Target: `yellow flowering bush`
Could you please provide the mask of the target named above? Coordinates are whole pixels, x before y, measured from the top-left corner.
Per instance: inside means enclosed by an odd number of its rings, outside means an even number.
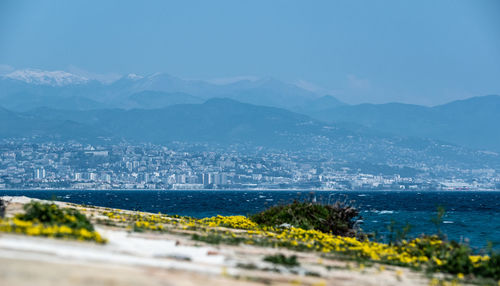
[[[360,261],[371,261],[379,263],[404,266],[451,273],[457,275],[458,279],[465,279],[470,274],[497,279],[500,267],[496,266],[500,260],[498,256],[474,255],[468,247],[460,244],[443,241],[437,236],[425,236],[407,241],[403,240],[396,244],[389,244],[371,241],[367,239],[337,235],[313,229],[304,229],[295,227],[285,228],[277,228],[270,226],[260,225],[244,216],[218,216],[200,219],[188,217],[170,216],[159,214],[147,214],[139,212],[133,213],[125,211],[114,210],[113,212],[104,212],[109,219],[118,222],[127,222],[130,228],[136,231],[158,231],[189,232],[195,240],[216,244],[222,243],[229,244],[237,244],[241,243],[260,246],[285,247],[301,251],[315,251],[323,253],[326,257],[349,259]]]
[[[244,216],[221,216],[219,215],[215,217],[206,218],[199,220],[200,224],[210,227],[216,227],[221,226],[230,228],[241,229],[247,229],[245,230],[253,229],[257,229],[259,226],[254,222]]]
[[[37,236],[61,238],[70,238],[85,241],[94,241],[98,243],[105,243],[106,241],[97,231],[89,231],[84,228],[77,229],[69,227],[65,225],[45,225],[41,223],[30,221],[25,221],[14,218],[12,219],[0,219],[0,232],[6,232],[10,233],[23,234],[31,236]]]
[[[92,225],[85,216],[75,209],[63,209],[54,204],[44,204],[36,202],[32,202],[24,206],[25,213],[16,215],[14,218],[8,218],[0,219],[0,232],[4,232],[29,235],[30,236],[37,236],[61,238],[68,238],[86,241],[93,241],[99,243],[105,243],[106,241],[99,233],[95,231]]]

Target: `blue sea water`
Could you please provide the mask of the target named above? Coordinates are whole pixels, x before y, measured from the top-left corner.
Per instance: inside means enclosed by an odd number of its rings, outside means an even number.
[[[410,236],[417,236],[423,233],[429,234],[436,233],[437,229],[430,219],[436,215],[437,206],[443,206],[446,211],[441,228],[448,238],[459,241],[468,241],[471,246],[477,249],[486,247],[488,242],[493,243],[495,249],[500,249],[500,192],[432,192],[376,191],[325,192],[269,191],[80,191],[24,191],[0,190],[0,195],[23,195],[43,199],[53,199],[82,204],[86,204],[116,208],[192,216],[200,218],[218,215],[247,215],[261,211],[270,206],[290,202],[296,199],[315,199],[320,202],[331,202],[338,199],[350,202],[361,210],[362,221],[361,226],[364,231],[378,234],[381,238],[388,235],[387,227],[395,220],[400,227],[407,223],[411,225]]]

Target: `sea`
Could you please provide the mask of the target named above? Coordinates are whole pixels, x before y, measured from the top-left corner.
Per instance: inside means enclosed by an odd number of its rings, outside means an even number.
[[[23,196],[115,208],[167,214],[174,214],[199,218],[221,215],[249,215],[262,211],[270,206],[289,203],[295,200],[315,201],[319,203],[332,203],[339,200],[360,209],[359,227],[365,232],[371,233],[378,239],[385,241],[390,237],[390,228],[402,230],[405,225],[410,225],[409,238],[423,234],[434,234],[440,231],[449,239],[467,243],[477,251],[485,249],[491,244],[495,250],[500,250],[500,191],[425,191],[420,192],[412,191],[249,191],[213,190],[177,191],[166,190],[164,191],[132,190],[114,191],[80,190],[0,190],[0,195]],[[446,210],[441,224],[436,225],[432,220],[437,214],[438,207],[442,207]]]

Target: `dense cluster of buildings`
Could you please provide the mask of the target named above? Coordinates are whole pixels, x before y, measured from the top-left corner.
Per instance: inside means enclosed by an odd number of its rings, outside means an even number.
[[[437,170],[427,167],[417,170],[410,175],[405,172],[398,173],[393,165],[389,171],[381,172],[377,170],[367,171],[350,163],[336,161],[334,156],[324,156],[282,151],[258,150],[251,152],[240,152],[229,148],[222,151],[212,151],[208,148],[198,150],[182,144],[167,147],[162,145],[121,143],[102,145],[92,145],[75,142],[45,143],[31,143],[25,140],[2,140],[0,146],[0,189],[160,189],[164,190],[177,189],[310,189],[343,190],[395,189],[410,190],[492,190],[500,188],[500,172],[493,169],[456,169],[444,171],[442,166]]]

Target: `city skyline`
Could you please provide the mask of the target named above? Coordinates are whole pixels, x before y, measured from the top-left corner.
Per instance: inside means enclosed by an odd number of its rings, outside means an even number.
[[[244,151],[238,145],[228,147],[180,143],[164,145],[144,144],[135,144],[127,142],[102,144],[92,144],[74,141],[33,143],[27,140],[4,140],[0,140],[0,189],[26,189],[125,190],[191,190],[202,189],[225,190],[271,190],[276,189],[299,190],[404,190],[408,191],[437,190],[498,190],[500,186],[500,174],[496,169],[472,164],[468,166],[449,162],[439,162],[433,157],[425,159],[406,162],[375,162],[349,161],[332,153],[310,150],[294,151],[274,150],[266,148],[251,148]]]

